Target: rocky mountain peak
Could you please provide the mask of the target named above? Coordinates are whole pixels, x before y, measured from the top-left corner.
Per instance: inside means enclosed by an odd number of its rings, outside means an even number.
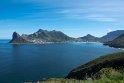
[[[97,37],[90,35],[92,34],[88,34],[82,38],[95,38]]]
[[[20,36],[17,32],[13,32],[13,34],[12,38],[15,39],[19,38]]]
[[[21,36],[16,32],[13,32],[12,39],[9,43],[16,43],[14,44],[19,43],[30,43],[28,41]]]
[[[47,30],[40,29],[35,33],[41,33]]]
[[[87,34],[86,37],[95,37],[90,34]]]

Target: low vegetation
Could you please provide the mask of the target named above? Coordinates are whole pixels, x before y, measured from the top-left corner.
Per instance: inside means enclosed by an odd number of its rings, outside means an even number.
[[[69,79],[63,79],[65,78],[55,79],[56,78],[49,79],[45,81],[39,82],[41,81],[33,82],[27,82],[30,83],[124,83],[124,71],[121,71],[124,69],[120,70],[116,70],[111,68],[104,68],[102,69],[94,76],[98,77],[94,79],[90,78],[85,79],[87,80],[83,80]]]
[[[65,78],[55,79],[57,78],[51,79],[49,79],[45,81],[31,82],[27,82],[30,83],[124,83],[124,52],[118,52],[120,53],[116,53],[105,56],[103,56],[86,64],[83,65],[71,71],[68,76],[64,79]]]
[[[72,78],[81,80],[79,79],[85,79],[86,76],[92,77],[94,75],[102,69],[104,68],[108,68],[111,67],[115,69],[120,69],[122,67],[123,69],[124,65],[124,52],[121,52],[117,53],[111,54],[104,56],[103,56],[92,61],[79,67],[74,69],[68,74],[67,78],[71,79]]]

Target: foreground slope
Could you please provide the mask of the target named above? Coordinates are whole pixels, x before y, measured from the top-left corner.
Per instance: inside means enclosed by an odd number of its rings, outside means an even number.
[[[106,68],[112,67],[112,68],[116,69],[120,69],[121,66],[123,69],[124,65],[124,52],[119,52],[121,53],[116,53],[105,56],[103,56],[92,61],[79,67],[74,69],[68,74],[67,78],[71,79],[69,78],[80,79],[85,79],[86,76],[91,77],[101,70],[101,69]]]
[[[88,78],[86,80],[82,80],[70,79],[65,79],[61,78],[59,79],[53,78],[55,79],[49,79],[45,81],[39,82],[41,81],[33,82],[26,82],[29,83],[124,83],[124,71],[120,70],[119,71],[111,68],[105,68],[103,69],[102,69],[98,72],[96,76],[100,76],[99,77],[98,79],[94,79]]]
[[[29,83],[124,83],[124,52],[120,52],[118,53],[111,54],[104,56],[103,56],[92,61],[77,68],[76,68],[70,72],[68,76],[65,78],[52,78],[44,81],[30,82],[26,82]]]

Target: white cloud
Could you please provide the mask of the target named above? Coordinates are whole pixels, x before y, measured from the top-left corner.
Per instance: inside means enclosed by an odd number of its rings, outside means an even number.
[[[76,19],[77,16],[77,19],[87,19],[97,21],[112,22],[122,22],[124,18],[124,1],[120,0],[116,1],[117,0],[103,0],[105,1],[99,0],[95,0],[91,1],[87,0],[88,1],[84,1],[80,2],[80,7],[78,4],[78,6],[73,8],[67,9],[62,10],[61,13],[65,15],[67,18],[67,16],[71,18],[71,17]]]
[[[113,31],[113,30],[109,28],[108,27],[107,32],[109,32]]]
[[[116,20],[116,19],[109,17],[104,16],[99,14],[90,14],[92,15],[87,15],[86,18],[89,19],[97,21],[110,22],[115,22]]]
[[[111,22],[122,22],[124,18],[124,0],[25,0],[17,1],[19,0],[14,0],[12,1],[27,3],[31,3],[37,5],[39,6],[37,7],[41,7],[41,10],[43,6],[46,6],[48,8],[57,8],[58,14],[61,14],[63,17],[64,18],[81,19],[86,19],[94,21]],[[53,12],[52,11],[49,11],[51,12],[47,12],[49,13]],[[55,12],[54,10],[53,13],[54,12]]]

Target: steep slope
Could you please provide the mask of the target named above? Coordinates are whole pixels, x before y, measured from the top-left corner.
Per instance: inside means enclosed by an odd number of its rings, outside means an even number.
[[[92,61],[77,68],[71,71],[67,77],[65,78],[52,78],[48,79],[35,82],[26,82],[29,83],[124,83],[124,52],[121,52],[112,54],[104,56],[103,56]]]
[[[121,35],[124,34],[124,30],[116,30],[118,31],[114,31],[110,32],[106,35],[100,38],[101,43],[102,42],[106,42],[111,41]]]
[[[78,38],[81,40],[79,41],[88,42],[96,42],[100,39],[96,37],[89,34],[83,37]]]
[[[124,48],[124,34],[121,35],[113,40],[108,42],[104,43],[104,45],[109,45],[110,47],[123,48]]]
[[[56,78],[51,78],[47,80],[43,81],[39,82],[41,81],[33,82],[25,82],[28,83],[124,83],[124,73],[123,69],[121,70],[117,70],[110,68],[105,68],[101,69],[96,75],[95,74],[96,78],[88,78],[84,80],[70,79]]]
[[[77,68],[76,68],[69,73],[67,77],[67,78],[71,79],[69,78],[80,79],[85,79],[85,77],[91,77],[101,70],[101,69],[106,68],[113,67],[111,68],[117,69],[124,68],[124,52],[119,52],[121,53],[116,53],[105,56],[103,56],[99,58],[97,58],[97,59],[92,61]]]
[[[16,43],[14,44],[19,43],[31,43],[22,37],[16,32],[14,32],[12,36],[12,40],[8,43]]]

